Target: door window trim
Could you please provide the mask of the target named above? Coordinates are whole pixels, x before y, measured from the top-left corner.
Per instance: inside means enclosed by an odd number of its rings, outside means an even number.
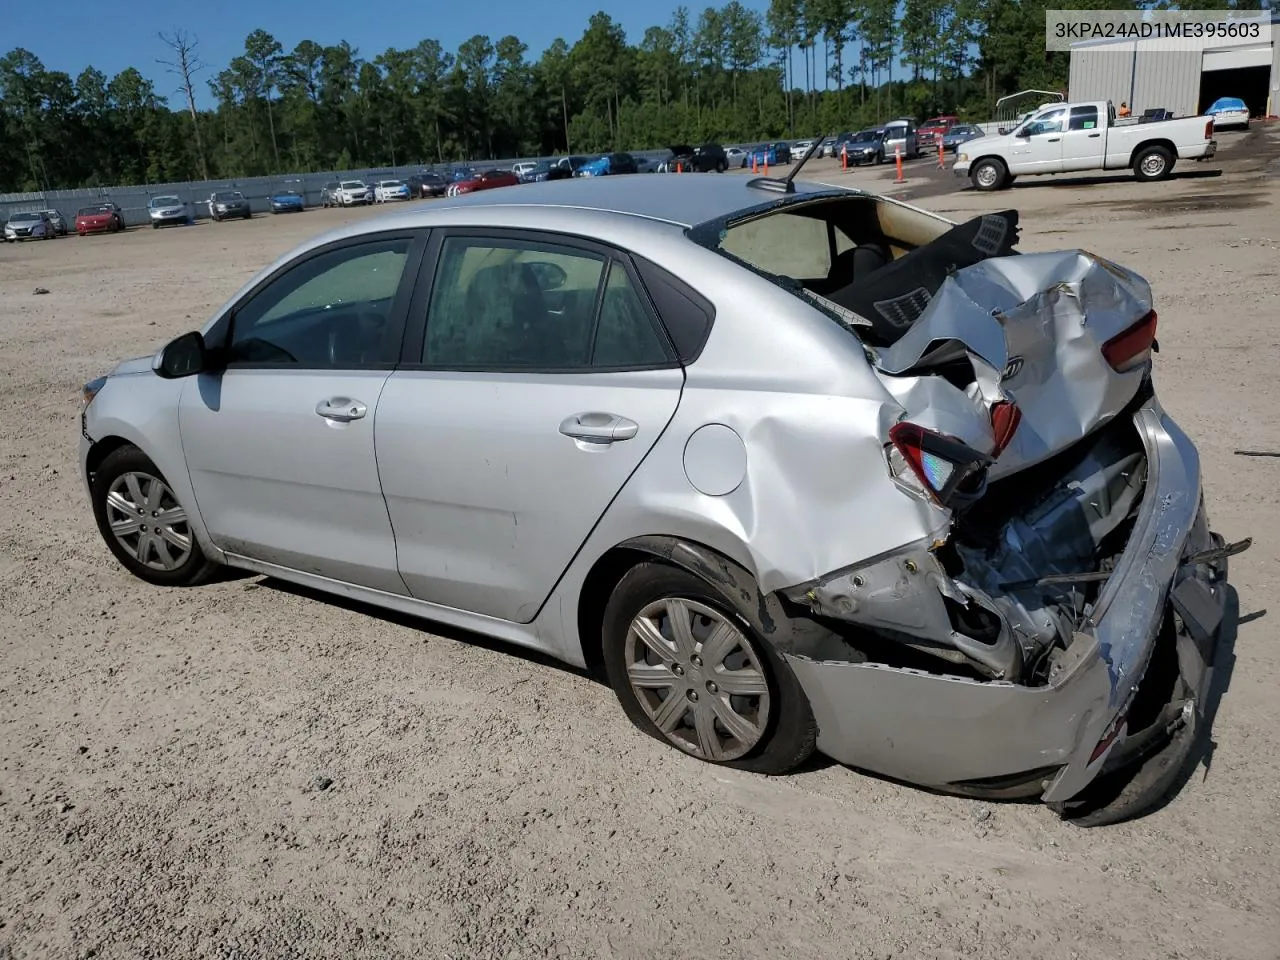
[[[535,374],[583,375],[677,368],[682,366],[675,347],[628,252],[590,238],[547,230],[504,227],[459,227],[434,229],[419,267],[408,311],[408,320],[397,370],[530,375]],[[601,366],[585,365],[554,367],[476,365],[442,365],[422,363],[422,358],[429,318],[428,312],[445,241],[452,238],[472,238],[483,241],[529,243],[580,251],[605,260],[598,286],[592,320],[591,356],[595,356],[595,343],[607,280],[614,265],[622,267],[667,358],[660,363]]]
[[[411,228],[364,233],[339,239],[316,247],[282,264],[255,284],[222,313],[210,328],[205,340],[221,352],[229,349],[235,315],[268,287],[286,274],[318,257],[338,251],[378,243],[406,239],[410,241],[404,266],[388,317],[387,341],[389,360],[379,363],[337,367],[302,362],[292,363],[273,360],[263,361],[235,361],[227,364],[226,370],[394,370],[404,342],[406,324],[414,280],[418,273],[428,245],[430,231],[425,228]]]

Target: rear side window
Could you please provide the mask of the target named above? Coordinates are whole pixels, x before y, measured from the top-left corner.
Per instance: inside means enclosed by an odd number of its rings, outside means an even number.
[[[535,240],[494,240],[451,237],[445,240],[432,289],[422,363],[432,367],[494,370],[553,370],[646,368],[671,362],[661,334],[621,262],[584,249]]]
[[[1096,106],[1073,107],[1071,112],[1069,129],[1073,131],[1091,129],[1096,129],[1098,125],[1098,111]]]

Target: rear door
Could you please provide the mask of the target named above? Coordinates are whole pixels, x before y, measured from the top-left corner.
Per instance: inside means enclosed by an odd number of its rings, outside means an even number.
[[[596,244],[563,236],[495,229],[445,231],[435,236],[414,295],[410,325],[401,367],[387,380],[376,414],[376,452],[387,508],[395,534],[400,574],[413,597],[510,621],[530,622],[592,529],[665,428],[678,406],[684,375],[627,256]]]
[[[1105,132],[1105,118],[1100,117],[1097,104],[1070,107],[1067,129],[1063,134],[1062,167],[1063,171],[1075,171],[1097,169],[1103,166],[1106,143]]]

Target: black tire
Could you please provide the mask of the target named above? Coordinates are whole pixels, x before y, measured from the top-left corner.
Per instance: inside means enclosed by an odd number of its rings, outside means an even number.
[[[1151,182],[1167,179],[1171,174],[1176,160],[1167,148],[1159,146],[1150,146],[1142,149],[1134,158],[1133,169],[1136,180],[1144,182]]]
[[[607,604],[602,625],[602,653],[607,677],[625,713],[639,729],[660,741],[711,763],[768,775],[785,774],[802,763],[814,752],[818,729],[809,702],[793,672],[769,642],[760,637],[717,589],[682,569],[657,562],[645,562],[631,569],[619,582]],[[632,621],[647,605],[668,597],[694,601],[710,609],[738,630],[750,647],[767,683],[770,707],[763,733],[753,747],[740,757],[726,760],[707,758],[688,746],[675,743],[660,731],[640,701],[628,678],[626,642]],[[670,687],[667,697],[681,695]],[[719,692],[711,685],[712,695]]]
[[[727,163],[723,160],[717,161],[715,169],[717,173],[724,173],[727,169]]]
[[[144,473],[156,478],[167,488],[168,483],[153,462],[138,447],[126,445],[114,450],[106,456],[96,471],[92,483],[92,505],[100,533],[112,553],[123,566],[138,578],[158,586],[193,586],[207,581],[218,570],[218,565],[205,556],[188,523],[185,529],[191,545],[189,553],[179,565],[169,570],[158,569],[141,562],[125,548],[112,530],[108,512],[107,499],[112,486],[118,479],[130,473]]]
[[[996,158],[983,158],[973,165],[970,171],[970,179],[975,189],[979,191],[992,191],[1002,189],[1008,185],[1008,176],[1007,169],[1003,162]]]
[[[253,215],[252,215],[251,211],[247,212],[243,215],[243,219],[252,219]]]

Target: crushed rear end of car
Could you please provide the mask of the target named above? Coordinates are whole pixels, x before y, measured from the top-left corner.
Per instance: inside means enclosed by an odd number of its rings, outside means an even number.
[[[1114,822],[1149,809],[1166,795],[1193,754],[1231,606],[1226,559],[1250,543],[1227,544],[1208,524],[1198,451],[1156,399],[1151,373],[1157,322],[1149,284],[1133,272],[1084,250],[1020,255],[1016,211],[991,214],[957,225],[876,197],[880,222],[860,261],[858,231],[825,280],[775,279],[855,334],[886,393],[878,422],[855,425],[880,445],[887,484],[868,487],[866,510],[894,514],[896,548],[861,557],[850,542],[848,565],[779,591],[790,615],[828,628],[824,639],[788,643],[782,651],[811,702],[819,728],[818,748],[837,761],[914,783],[976,797],[1040,799],[1080,823]],[[909,497],[917,506],[908,525],[884,497]],[[835,276],[842,257],[854,279]],[[780,198],[778,206],[818,202]]]

